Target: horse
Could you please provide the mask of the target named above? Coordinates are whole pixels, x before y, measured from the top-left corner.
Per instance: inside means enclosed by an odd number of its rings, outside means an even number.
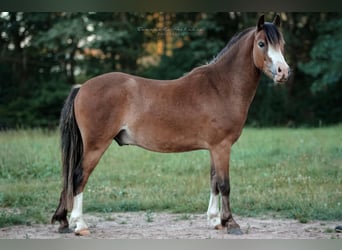
[[[290,74],[290,69],[283,56],[285,42],[282,34],[279,30],[280,16],[276,15],[273,22],[265,22],[264,15],[260,15],[255,26],[244,30],[232,38],[223,50],[209,63],[195,68],[178,79],[168,80],[158,80],[145,78],[120,72],[112,72],[93,77],[80,86],[72,89],[62,108],[60,122],[63,184],[58,206],[52,218],[51,223],[58,221],[60,225],[58,230],[60,233],[71,232],[67,216],[70,211],[70,226],[76,227],[73,232],[77,235],[85,235],[90,233],[87,225],[83,218],[83,192],[89,177],[103,155],[114,139],[120,146],[135,145],[155,152],[182,152],[196,150],[206,150],[210,152],[210,196],[207,214],[209,226],[218,229],[227,228],[227,234],[242,234],[239,224],[234,220],[230,206],[230,187],[229,164],[231,147],[238,140],[245,123],[250,105],[254,97],[262,72],[277,84],[286,82]]]

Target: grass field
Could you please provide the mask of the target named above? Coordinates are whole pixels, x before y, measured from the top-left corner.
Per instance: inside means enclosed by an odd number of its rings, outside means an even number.
[[[282,128],[258,129],[246,128],[240,139],[233,147],[231,158],[231,205],[233,213],[245,216],[255,216],[268,214],[297,219],[302,222],[315,219],[332,220],[342,220],[342,125],[333,127],[310,129],[288,129]],[[89,180],[84,197],[84,212],[101,212],[105,213],[117,211],[164,211],[185,213],[206,213],[209,196],[209,155],[207,151],[200,151],[178,154],[163,154],[150,152],[136,147],[120,147],[114,142],[105,154]],[[58,133],[39,130],[20,130],[0,132],[0,227],[13,224],[48,223],[58,203],[61,185],[61,172]]]

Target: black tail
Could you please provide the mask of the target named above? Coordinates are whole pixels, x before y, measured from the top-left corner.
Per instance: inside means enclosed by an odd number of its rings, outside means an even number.
[[[66,206],[65,208],[69,211],[73,208],[73,198],[76,193],[77,189],[81,183],[83,174],[82,167],[83,145],[81,135],[75,118],[74,111],[74,101],[77,94],[79,90],[79,87],[74,87],[71,91],[65,103],[61,113],[60,123],[61,143],[62,162],[63,176],[63,188],[64,192],[61,193],[66,197],[60,197],[65,201],[64,205]]]
[[[63,188],[60,197],[59,204],[52,218],[51,222],[60,221],[60,232],[69,231],[67,217],[67,212],[72,210],[73,206],[73,200],[76,193],[77,189],[82,181],[83,172],[82,169],[83,145],[81,135],[74,114],[74,101],[80,87],[74,87],[67,98],[62,110],[60,120],[61,144],[62,161],[63,183]]]

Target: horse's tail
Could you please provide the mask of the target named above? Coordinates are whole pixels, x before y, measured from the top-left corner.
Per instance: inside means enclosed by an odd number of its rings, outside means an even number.
[[[74,101],[77,94],[80,88],[79,86],[75,86],[71,91],[64,105],[61,113],[60,122],[61,145],[63,177],[63,190],[61,200],[64,200],[64,209],[71,211],[73,204],[73,200],[77,190],[82,181],[83,172],[82,169],[83,145],[82,139],[78,125],[75,118],[74,107]]]

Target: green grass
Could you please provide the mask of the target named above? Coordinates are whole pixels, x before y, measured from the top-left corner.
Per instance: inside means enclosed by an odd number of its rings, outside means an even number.
[[[304,223],[312,219],[342,220],[342,125],[332,127],[312,129],[284,129],[286,128],[258,129],[246,128],[238,142],[233,146],[230,165],[231,185],[231,206],[234,214],[245,216],[260,216],[269,214],[296,219]],[[206,213],[209,196],[209,155],[207,151],[197,151],[179,154],[163,154],[150,152],[136,147],[118,147],[114,142],[102,158],[99,164],[90,178],[84,194],[84,212],[146,211],[146,218],[150,221],[152,212],[163,211],[182,213]],[[20,130],[0,133],[0,227],[13,224],[48,223],[58,203],[61,185],[61,175],[58,133],[39,130]]]

